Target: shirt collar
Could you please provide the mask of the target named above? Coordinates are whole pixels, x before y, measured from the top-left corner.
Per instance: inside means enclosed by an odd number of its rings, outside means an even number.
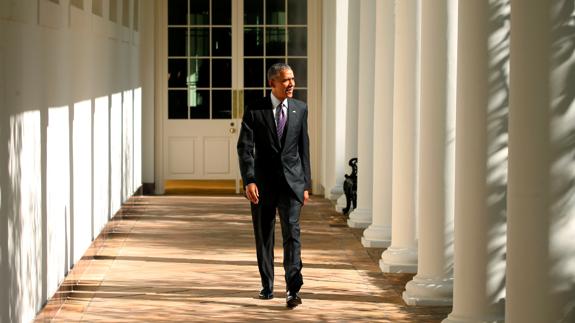
[[[288,105],[287,98],[280,102],[280,100],[274,96],[275,95],[271,92],[270,91],[270,96],[274,110],[281,102],[284,108],[287,108],[287,103]]]

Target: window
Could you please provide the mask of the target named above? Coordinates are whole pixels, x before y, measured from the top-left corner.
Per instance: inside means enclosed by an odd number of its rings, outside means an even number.
[[[170,119],[231,119],[232,108],[232,0],[169,0],[168,5],[168,70],[169,74],[168,83],[168,100],[169,104],[168,113]]]
[[[270,91],[266,75],[267,69],[276,62],[288,63],[294,71],[297,87],[295,98],[307,101],[308,52],[307,47],[307,0],[243,0],[243,30],[237,30],[232,24],[232,0],[168,0],[168,119],[231,119],[236,102],[242,101],[239,106],[251,103],[255,99],[267,95]],[[240,73],[243,69],[243,90],[238,97],[232,86],[233,72]],[[237,57],[232,57],[232,49],[233,39],[243,32],[243,48]]]

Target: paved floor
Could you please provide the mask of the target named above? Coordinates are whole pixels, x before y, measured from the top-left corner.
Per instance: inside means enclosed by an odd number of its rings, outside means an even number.
[[[301,293],[304,303],[293,310],[286,309],[282,266],[281,249],[276,247],[276,299],[264,301],[256,298],[260,285],[256,261],[249,208],[245,198],[236,196],[145,196],[131,199],[117,217],[110,223],[70,274],[60,291],[37,317],[37,322],[182,322],[205,321],[238,322],[264,321],[353,322],[440,322],[450,311],[450,307],[406,307],[401,298],[405,283],[412,278],[410,274],[382,274],[377,264],[382,249],[369,250],[362,247],[360,241],[361,231],[347,228],[344,217],[334,211],[329,201],[315,196],[302,213],[302,250],[304,283]],[[282,246],[278,223],[276,235],[277,246]]]

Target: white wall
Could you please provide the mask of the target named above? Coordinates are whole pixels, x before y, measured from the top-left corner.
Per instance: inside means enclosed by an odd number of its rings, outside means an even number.
[[[83,0],[83,10],[70,6],[70,0],[61,0],[57,3],[47,0],[0,0],[0,322],[27,322],[34,318],[48,298],[52,296],[73,264],[79,260],[92,241],[125,200],[140,187],[142,180],[142,151],[141,120],[149,120],[148,110],[142,110],[142,98],[148,99],[149,83],[143,89],[143,77],[150,77],[146,70],[141,72],[141,38],[146,39],[147,24],[153,24],[150,0],[139,0],[139,30],[109,21],[109,1],[103,0],[103,17],[92,14],[92,0]],[[135,0],[130,0],[130,26],[133,26]],[[118,16],[121,21],[122,5],[118,1]],[[154,46],[148,41],[147,49]]]

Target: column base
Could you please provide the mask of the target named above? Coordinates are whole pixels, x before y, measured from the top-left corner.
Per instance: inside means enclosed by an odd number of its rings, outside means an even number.
[[[371,224],[363,233],[361,241],[363,246],[367,248],[388,248],[391,244],[391,226],[383,226]]]
[[[348,226],[352,228],[356,228],[365,229],[372,223],[372,214],[371,209],[369,209],[357,208],[352,211],[347,222]]]
[[[403,293],[403,299],[407,305],[424,306],[451,306],[453,303],[453,278],[421,278],[416,275],[413,279],[406,284],[406,289]]]
[[[380,268],[383,272],[390,273],[417,273],[418,261],[416,248],[397,248],[392,246],[385,250],[382,255],[382,259],[380,259]]]
[[[470,316],[463,314],[454,314],[453,312],[449,314],[447,318],[442,321],[442,323],[501,323],[505,322],[505,299],[500,299],[497,303],[491,304],[488,308],[483,311],[483,315],[479,314],[479,315]]]
[[[449,314],[447,318],[442,321],[442,323],[502,323],[504,322],[504,318],[482,318],[466,317],[457,315],[453,315]]]
[[[337,183],[330,189],[329,194],[327,197],[329,200],[335,201],[344,193],[343,191],[343,187],[341,183]]]

